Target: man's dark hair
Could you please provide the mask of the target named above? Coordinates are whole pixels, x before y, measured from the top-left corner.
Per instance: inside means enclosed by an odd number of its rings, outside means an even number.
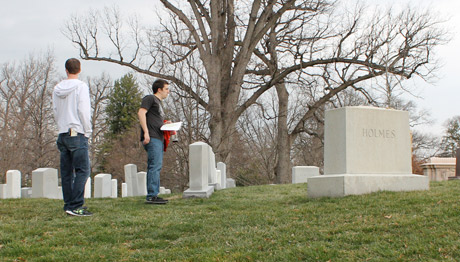
[[[80,61],[78,59],[74,58],[71,58],[66,61],[65,66],[66,70],[71,74],[77,74],[79,73],[81,69],[80,65]]]
[[[165,85],[169,85],[169,83],[165,80],[161,79],[157,79],[152,85],[152,90],[154,94],[158,92],[158,89],[163,89]]]

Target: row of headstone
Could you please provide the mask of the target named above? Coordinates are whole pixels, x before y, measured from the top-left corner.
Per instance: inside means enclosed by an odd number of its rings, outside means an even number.
[[[62,189],[58,184],[58,170],[53,168],[40,168],[32,171],[32,187],[25,187],[21,188],[21,172],[17,170],[11,170],[7,171],[7,177],[6,184],[0,184],[0,199],[13,198],[39,198],[62,199]],[[122,183],[122,197],[137,196],[143,196],[147,195],[146,182],[147,177],[146,172],[137,172],[137,166],[130,164],[125,166],[125,175],[126,183]],[[112,174],[99,174],[94,177],[94,198],[104,198],[109,197],[114,198],[118,198],[118,183],[116,179],[112,179]],[[91,198],[91,178],[88,178],[85,187],[85,198]],[[164,187],[160,187],[160,194],[171,194],[171,190]]]
[[[236,186],[234,180],[230,178],[227,179],[226,168],[226,164],[221,162],[215,163],[215,155],[210,146],[203,142],[197,142],[189,145],[189,188],[183,192],[183,197],[186,198],[194,197],[201,198],[209,198],[215,190],[219,190]]]

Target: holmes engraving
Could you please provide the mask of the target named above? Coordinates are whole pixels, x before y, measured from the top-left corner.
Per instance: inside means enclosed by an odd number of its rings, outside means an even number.
[[[375,129],[369,128],[371,129],[365,128],[363,128],[362,131],[362,136],[364,137],[373,138],[377,138],[394,139],[396,136],[396,132],[395,130],[385,129]]]

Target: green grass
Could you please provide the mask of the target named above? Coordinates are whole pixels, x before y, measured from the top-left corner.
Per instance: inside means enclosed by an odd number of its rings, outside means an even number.
[[[433,182],[429,191],[396,193],[386,192],[340,198],[307,199],[306,184],[286,185],[271,185],[235,188],[215,192],[210,199],[182,199],[180,195],[171,195],[169,204],[161,206],[143,204],[143,197],[116,199],[89,199],[86,204],[95,215],[91,217],[69,217],[62,210],[63,201],[43,199],[22,199],[0,200],[0,261],[330,261],[460,261],[460,181]]]

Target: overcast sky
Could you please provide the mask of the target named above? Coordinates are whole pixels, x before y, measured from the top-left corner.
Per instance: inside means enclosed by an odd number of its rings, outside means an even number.
[[[83,14],[91,9],[101,9],[106,6],[111,6],[115,4],[127,15],[136,13],[144,21],[153,21],[155,6],[160,1],[154,0],[84,0],[74,1],[52,0],[17,0],[13,1],[1,0],[0,17],[0,64],[8,62],[18,62],[23,60],[30,54],[44,53],[48,49],[52,50],[56,58],[57,65],[63,65],[67,57],[79,57],[79,52],[61,32],[64,23],[74,14]],[[460,41],[459,37],[460,19],[460,0],[419,0],[415,1],[399,0],[398,5],[405,6],[415,4],[421,7],[428,7],[444,18],[451,18],[445,25],[452,33],[453,38],[449,44],[437,49],[436,55],[440,59],[443,66],[437,73],[438,79],[435,83],[427,83],[419,81],[410,81],[409,85],[415,85],[422,99],[414,99],[420,107],[429,110],[433,119],[435,119],[435,125],[423,128],[439,136],[442,132],[442,126],[447,119],[460,114],[460,82],[457,78],[460,74]],[[81,61],[86,76],[98,76],[103,72],[108,72],[114,80],[119,78],[129,70],[113,64],[97,62]],[[365,4],[386,6],[390,3],[396,3],[392,0],[362,0]]]

